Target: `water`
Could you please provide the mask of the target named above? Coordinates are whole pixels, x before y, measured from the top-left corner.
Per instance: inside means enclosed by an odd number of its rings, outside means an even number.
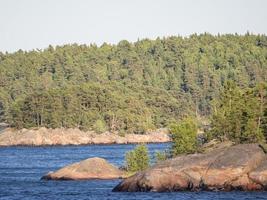
[[[57,169],[71,163],[95,156],[104,158],[115,165],[119,166],[123,164],[124,155],[126,151],[132,149],[135,145],[97,145],[93,146],[70,146],[38,147],[14,147],[0,148],[0,200],[10,199],[27,200],[50,199],[56,200],[59,199],[77,199],[81,200],[86,199],[109,200],[139,199],[146,200],[154,199],[167,200],[175,199],[184,200],[192,200],[197,199],[202,200],[210,200],[217,199],[226,200],[233,199],[244,200],[267,199],[267,192],[188,192],[166,193],[115,193],[111,192],[112,188],[120,182],[120,180],[110,180],[106,181],[100,180],[76,181],[43,181],[39,178],[48,172]],[[167,148],[169,144],[149,144],[149,150],[151,154],[157,150],[163,150]]]

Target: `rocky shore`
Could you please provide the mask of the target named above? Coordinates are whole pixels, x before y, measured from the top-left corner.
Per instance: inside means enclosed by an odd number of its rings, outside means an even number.
[[[150,191],[155,192],[192,191],[199,191],[203,190],[210,191],[229,191],[233,190],[250,191],[257,191],[267,190],[267,156],[261,145],[257,144],[243,144],[228,147],[228,143],[216,147],[219,147],[201,154],[182,155],[162,162],[146,170],[139,172],[132,176],[127,178],[128,174],[124,171],[117,168],[101,158],[89,158],[76,163],[71,164],[60,169],[54,172],[50,172],[41,178],[45,180],[66,180],[111,179],[118,179],[122,178],[125,179],[112,190],[115,192],[146,192]]]
[[[201,190],[216,191],[221,191],[242,190],[246,191],[267,190],[267,156],[259,144],[242,144],[225,148],[218,148],[209,152],[201,154],[184,155],[164,161],[144,171],[138,173],[124,180],[112,190],[114,191],[125,192],[134,192],[153,191],[157,192],[178,191],[197,191]]]
[[[127,134],[123,136],[118,135],[120,134],[107,132],[100,134],[96,134],[95,132],[89,131],[85,132],[78,129],[67,129],[63,128],[51,129],[44,128],[34,129],[26,129],[16,130],[11,128],[7,128],[2,130],[0,134],[0,146],[15,146],[19,145],[32,146],[59,145],[78,145],[101,144],[117,144],[140,143],[158,143],[169,142],[171,139],[166,129],[161,129],[154,131],[152,131],[142,135],[134,134]]]

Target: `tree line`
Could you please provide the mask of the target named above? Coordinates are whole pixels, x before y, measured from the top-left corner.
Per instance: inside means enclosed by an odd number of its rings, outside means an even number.
[[[217,114],[211,124],[222,123],[226,114],[239,119],[241,124],[245,114],[250,116],[254,119],[246,123],[248,127],[241,127],[237,124],[223,124],[228,129],[219,134],[230,135],[231,130],[236,129],[240,130],[239,134],[248,134],[249,130],[262,125],[264,119],[251,111],[265,112],[263,103],[256,108],[254,102],[244,101],[253,96],[254,101],[262,99],[261,93],[256,93],[259,89],[259,84],[267,82],[267,37],[263,35],[254,35],[248,33],[244,35],[228,34],[215,36],[206,33],[187,37],[175,36],[153,40],[145,39],[132,43],[124,40],[115,45],[105,43],[99,47],[93,44],[89,45],[80,45],[76,44],[52,47],[42,50],[24,51],[20,50],[14,53],[0,53],[0,119],[17,128],[42,126],[55,128],[60,127],[76,127],[86,130],[94,130],[98,132],[109,131],[117,131],[123,133],[142,133],[149,129],[165,127],[188,116],[211,116],[222,100],[222,91],[228,81],[232,81],[243,92],[237,91],[231,92],[240,96],[232,96],[237,99],[245,99],[239,104],[251,110],[237,114],[232,110],[240,105],[231,105],[231,113],[228,107],[220,105],[223,110],[217,109]],[[236,103],[234,99],[230,101]]]

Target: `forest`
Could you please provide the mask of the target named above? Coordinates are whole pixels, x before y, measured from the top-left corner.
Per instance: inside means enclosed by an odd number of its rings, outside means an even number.
[[[148,130],[165,127],[186,117],[199,117],[208,118],[212,117],[211,124],[222,124],[217,131],[215,125],[213,130],[222,138],[226,135],[233,138],[232,132],[237,133],[252,130],[258,127],[261,131],[266,133],[266,119],[267,113],[266,98],[267,66],[267,36],[250,34],[240,35],[235,34],[213,35],[205,33],[200,35],[194,34],[188,37],[174,36],[152,40],[148,39],[139,40],[133,43],[123,40],[116,45],[104,43],[100,47],[94,44],[86,45],[71,44],[62,46],[50,46],[44,50],[20,51],[12,53],[4,52],[0,53],[0,121],[5,122],[16,128],[45,127],[51,128],[64,127],[77,127],[83,130],[93,130],[100,133],[105,131],[141,134]],[[228,113],[233,119],[246,119],[246,127],[232,123],[228,124],[224,117]],[[240,111],[245,106],[250,109]],[[229,95],[234,98],[229,100]],[[224,99],[228,101],[223,103]],[[242,102],[236,101],[242,99]],[[251,116],[248,120],[247,116]]]

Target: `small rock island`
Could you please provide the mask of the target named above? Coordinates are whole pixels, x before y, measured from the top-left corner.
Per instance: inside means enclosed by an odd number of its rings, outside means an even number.
[[[96,179],[116,179],[120,178],[125,177],[124,172],[120,170],[106,161],[106,160],[101,158],[95,157],[96,158],[91,158],[78,162],[72,164],[67,166],[60,169],[55,172],[51,172],[41,178],[41,179],[46,180],[75,180]]]
[[[152,167],[138,173],[124,180],[112,190],[116,192],[145,192],[149,191],[158,192],[187,191],[197,191],[201,190],[214,191],[223,191],[240,190],[244,191],[267,190],[267,156],[258,144],[241,144],[225,148],[219,148],[206,153],[186,155],[179,156],[162,162]]]

